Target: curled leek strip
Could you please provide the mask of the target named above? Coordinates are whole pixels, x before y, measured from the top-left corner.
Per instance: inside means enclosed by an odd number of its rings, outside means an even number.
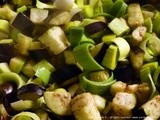
[[[148,50],[147,52],[147,47],[146,46],[149,39],[144,39],[146,40],[143,40],[139,46],[145,53],[144,58],[145,61],[149,61],[153,59],[153,56],[149,54]]]
[[[146,67],[140,70],[140,79],[142,83],[148,83],[151,89],[150,92],[151,90],[150,94],[150,98],[148,99],[151,99],[154,95],[156,92],[156,87],[153,81],[151,73],[150,67]]]
[[[35,113],[29,112],[22,112],[18,114],[17,114],[14,116],[13,117],[11,120],[16,120],[16,118],[22,116],[26,116],[32,118],[34,120],[40,120],[40,119]]]
[[[151,61],[155,57],[160,54],[160,47],[159,49],[160,43],[160,39],[157,37],[151,34],[147,34],[145,38],[139,46],[145,53],[144,58],[145,61]]]
[[[119,51],[119,56],[118,60],[124,60],[128,55],[130,51],[130,47],[128,43],[125,39],[121,37],[116,37],[118,38],[113,39],[113,44],[114,42],[117,46]]]
[[[86,44],[82,44],[78,46],[73,49],[73,53],[75,57],[75,58],[79,64],[81,66],[82,66],[83,69],[89,71],[103,70],[104,68],[99,64],[95,61],[91,54],[89,50],[91,50],[89,49],[95,46],[93,44],[89,44],[85,43]]]
[[[2,84],[7,81],[10,81],[16,83],[18,88],[19,88],[25,84],[25,83],[20,77],[17,73],[11,72],[3,72],[5,73],[1,73],[0,76],[0,84]]]
[[[109,89],[109,88],[116,80],[113,79],[113,72],[109,78],[101,82],[93,81],[92,81],[87,78],[87,74],[84,73],[80,75],[80,84],[83,90],[87,92],[91,92],[92,94],[96,94],[103,95],[108,94],[106,93],[110,91],[108,91]]]
[[[52,9],[57,7],[56,6],[52,4],[52,5],[47,4],[40,1],[41,0],[36,0],[36,7],[40,9],[48,8]]]
[[[159,74],[160,76],[160,66],[158,66],[155,71],[153,75],[153,80],[156,86],[160,87]]]

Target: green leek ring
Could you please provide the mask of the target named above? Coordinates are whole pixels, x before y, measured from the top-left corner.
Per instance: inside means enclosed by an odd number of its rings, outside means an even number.
[[[96,62],[90,53],[89,49],[95,46],[93,44],[89,44],[85,43],[86,44],[82,44],[78,46],[73,49],[73,53],[75,57],[75,58],[79,64],[84,70],[89,71],[93,71],[102,70],[104,69],[100,64]]]
[[[22,112],[20,113],[19,113],[14,116],[13,117],[11,120],[16,120],[16,117],[21,116],[28,116],[32,118],[34,120],[40,120],[40,119],[35,113],[29,112]]]
[[[109,87],[117,80],[114,80],[113,74],[113,72],[109,78],[101,82],[92,81],[88,79],[87,78],[85,73],[84,73],[79,76],[80,80],[80,85],[83,90],[87,92],[91,92],[92,94],[96,94],[103,95],[107,94],[107,91],[109,94]]]

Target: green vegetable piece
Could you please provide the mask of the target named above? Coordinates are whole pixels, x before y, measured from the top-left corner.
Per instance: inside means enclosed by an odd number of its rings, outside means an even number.
[[[123,60],[127,58],[130,51],[130,47],[128,43],[125,39],[121,37],[116,37],[118,38],[113,39],[113,42],[116,46],[117,44],[119,54],[118,59],[119,60]]]
[[[101,0],[103,5],[103,9],[104,13],[110,13],[110,11],[113,5],[113,0]]]
[[[40,61],[34,66],[33,70],[34,68],[35,71],[44,67],[50,71],[51,72],[55,71],[55,70],[54,66],[50,63],[48,63],[50,62],[44,59]]]
[[[94,6],[94,15],[98,14],[103,13],[103,5],[101,0],[97,0],[97,1]]]
[[[102,65],[109,69],[114,70],[116,68],[118,61],[118,50],[117,46],[113,45],[110,45],[108,49],[107,48],[106,53],[102,61]]]
[[[153,32],[155,32],[158,36],[160,33],[160,21],[159,23],[160,19],[160,12],[156,12],[153,22]]]
[[[114,38],[115,40],[116,36],[115,34],[109,34],[111,35],[106,35],[102,37],[102,41],[107,44],[111,44]]]
[[[11,20],[17,15],[17,13],[11,9],[9,5],[3,5],[0,10],[0,18],[10,21]]]
[[[113,16],[118,17],[118,18],[123,16],[125,13],[127,9],[128,5],[122,0],[116,0],[113,5],[109,13]]]
[[[37,104],[33,101],[29,100],[19,100],[15,102],[12,102],[11,104],[12,108],[17,111],[21,111],[28,110],[36,106],[34,105]]]
[[[3,72],[5,73],[1,73],[0,76],[0,84],[2,84],[9,81],[12,82],[16,83],[18,88],[19,88],[25,84],[25,83],[20,77],[17,73],[9,72]]]
[[[79,5],[77,6],[81,8],[82,7],[86,4],[86,2],[85,4],[86,0],[76,0],[76,4]]]
[[[34,69],[33,69],[36,64],[37,63],[33,60],[30,60],[26,61],[26,62],[22,69],[22,73],[26,76],[30,78],[34,76],[35,72]]]
[[[25,58],[21,56],[16,56],[12,58],[11,59],[9,64],[9,68],[10,68],[12,72],[19,73],[20,73],[26,61],[26,58]]]
[[[17,11],[18,12],[23,12],[27,10],[27,8],[24,4],[24,6],[18,8]]]
[[[80,75],[80,85],[83,91],[84,90],[86,92],[91,92],[92,94],[105,95],[109,92],[109,90],[110,86],[116,81],[113,79],[113,72],[109,78],[101,82],[92,81],[90,80],[85,76],[88,76],[84,74],[84,73]]]
[[[57,7],[53,4],[48,4],[44,3],[39,0],[36,0],[36,7],[40,9],[43,9],[47,8],[45,9],[49,8],[47,9],[53,9]]]
[[[45,67],[40,67],[42,68],[38,68],[35,72],[36,72],[35,75],[36,76],[39,78],[40,78],[40,80],[45,84],[43,85],[48,85],[48,83],[50,79],[51,72]]]
[[[149,16],[146,20],[145,18],[144,25],[145,27],[146,25],[147,31],[147,32],[152,33],[153,29],[153,25],[152,20]]]
[[[158,86],[159,89],[160,87],[160,83],[159,79],[160,73],[160,66],[158,66],[155,70],[155,72],[153,74],[153,80],[156,86]]]
[[[8,34],[9,34],[10,30],[10,23],[6,20],[0,19],[0,31],[5,33]]]
[[[73,49],[73,53],[77,62],[78,62],[80,66],[82,66],[83,69],[89,71],[99,70],[103,70],[104,69],[100,64],[95,61],[91,54],[89,50],[93,47],[95,46],[89,43],[85,43],[80,45],[79,45]]]
[[[146,67],[140,70],[140,79],[142,83],[146,83],[149,84],[149,85],[151,89],[150,91],[151,91],[150,95],[150,99],[155,95],[156,91],[156,87],[153,81],[151,70],[151,68],[150,67]]]
[[[117,36],[121,36],[125,33],[129,31],[129,27],[128,26],[125,22],[118,18],[114,18],[108,25],[108,26]]]
[[[94,40],[88,37],[84,34],[83,35],[80,42],[78,43],[81,44],[88,43],[95,44]]]
[[[145,69],[145,68],[149,67],[150,69],[151,74],[154,75],[152,74],[156,71],[155,70],[158,66],[158,62],[156,61],[152,61],[154,62],[151,62],[143,64],[143,67],[142,65],[141,70]]]
[[[13,0],[13,3],[19,6],[32,5],[32,0]]]
[[[89,5],[84,5],[82,8],[82,13],[85,18],[91,18],[94,14],[94,10],[93,6]]]
[[[34,114],[36,113],[24,111],[22,112],[21,112],[12,117],[12,119],[10,120],[17,120],[18,117],[23,117],[24,119],[25,120],[25,118],[29,118],[26,120],[31,120],[29,119],[34,120],[39,120],[41,119],[37,116],[39,115]],[[22,120],[21,118],[20,120]]]
[[[17,49],[18,49],[20,54],[25,56],[29,55],[28,51],[30,48],[31,44],[33,40],[33,38],[27,36],[20,33],[19,33],[17,37]]]
[[[1,63],[0,64],[0,73],[8,72],[12,72],[11,71],[9,67],[8,63],[3,62]]]
[[[47,60],[44,59],[40,61],[33,67],[33,69],[35,72],[35,76],[36,76],[45,84],[43,85],[47,85],[50,79],[50,76],[53,71],[55,71],[55,70],[54,66],[50,64]]]
[[[69,42],[70,42],[72,47],[74,47],[78,45],[81,40],[82,37],[84,33],[84,28],[82,27],[70,27],[70,29]]]
[[[28,116],[24,115],[16,117],[16,119],[14,120],[32,120],[32,118]]]

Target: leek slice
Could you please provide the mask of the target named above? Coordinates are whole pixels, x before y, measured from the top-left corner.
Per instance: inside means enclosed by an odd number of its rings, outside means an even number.
[[[2,84],[8,81],[10,81],[16,83],[18,88],[19,88],[25,84],[25,82],[21,79],[19,75],[13,72],[3,72],[5,73],[1,73],[0,76],[0,84]]]
[[[153,80],[156,86],[160,89],[160,83],[159,79],[160,73],[160,66],[158,66],[155,71],[153,75]]]
[[[113,0],[102,0],[103,8],[104,13],[109,13],[114,3],[113,4]]]
[[[114,18],[108,25],[108,26],[113,32],[114,33],[118,36],[122,36],[123,34],[129,31],[129,28],[127,24],[122,20],[118,18]]]
[[[119,52],[119,56],[118,60],[123,60],[128,57],[130,51],[130,47],[128,43],[125,39],[121,37],[118,37],[112,40],[114,44],[115,43],[117,45]]]
[[[39,0],[36,0],[36,7],[40,9],[43,9],[47,8],[45,9],[49,8],[47,9],[53,9],[57,7],[53,4],[48,4],[44,3]]]
[[[104,95],[108,93],[109,91],[109,87],[117,80],[112,79],[114,78],[113,74],[113,72],[109,78],[101,82],[92,81],[87,78],[87,74],[85,73],[84,73],[79,76],[80,80],[80,84],[83,90],[87,92],[91,92],[93,94]]]
[[[6,20],[0,19],[0,31],[5,33],[8,34],[9,34],[10,30],[10,23]]]
[[[73,53],[75,57],[75,58],[80,65],[81,65],[84,70],[93,71],[99,70],[103,70],[104,68],[99,64],[95,61],[91,54],[89,50],[91,50],[89,49],[95,46],[93,44],[85,43],[83,44],[82,44],[78,46],[73,49]]]
[[[150,96],[149,100],[150,99],[155,95],[156,91],[156,87],[153,81],[153,79],[151,73],[150,67],[146,67],[140,70],[140,79],[142,83],[146,83],[150,85],[151,91]]]
[[[32,118],[34,120],[40,120],[40,118],[38,117],[39,116],[34,113],[30,112],[22,112],[20,113],[19,113],[14,116],[13,117],[11,120],[15,120],[20,116],[26,116]]]
[[[70,26],[70,30],[69,41],[70,42],[72,47],[74,47],[80,43],[78,42],[80,42],[82,37],[84,33],[84,28],[82,27],[76,27],[72,26],[71,28]]]
[[[110,45],[106,52],[106,53],[102,61],[102,65],[109,69],[114,70],[116,68],[118,61],[118,50],[117,46],[114,45]]]
[[[147,28],[147,32],[152,33],[153,29],[153,25],[152,20],[149,16],[146,20],[145,18],[144,24]]]
[[[146,34],[144,40],[140,43],[139,47],[145,52],[144,59],[145,61],[149,61],[153,60],[156,56],[160,54],[160,47],[159,49],[160,43],[160,39],[156,36],[152,34]]]
[[[116,0],[113,5],[109,13],[114,16],[120,18],[118,17],[122,17],[125,13],[127,9],[128,5],[122,0]]]
[[[160,22],[159,24],[160,18],[160,12],[156,12],[153,23],[153,32],[155,32],[158,36],[160,32]]]
[[[153,59],[153,56],[148,53],[146,46],[149,39],[145,39],[140,43],[139,47],[145,52],[144,59],[145,61],[149,61]]]

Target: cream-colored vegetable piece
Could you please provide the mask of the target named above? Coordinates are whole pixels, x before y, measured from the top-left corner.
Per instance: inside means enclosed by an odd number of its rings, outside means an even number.
[[[131,28],[135,28],[144,24],[144,19],[141,9],[140,5],[136,3],[134,3],[129,5],[128,6],[128,11],[127,9],[128,17],[128,23]]]
[[[38,24],[42,24],[47,17],[48,17],[49,11],[45,9],[32,8],[30,11],[30,19],[33,23]]]
[[[53,91],[48,91],[44,92],[44,99],[48,108],[53,112],[59,115],[70,115],[71,113],[70,103],[71,99],[71,94],[64,89],[63,88],[59,88]]]
[[[142,104],[142,109],[143,107],[145,114],[146,112],[146,115],[151,117],[153,120],[157,120],[160,116],[160,95],[158,95],[156,96],[149,101],[143,105]]]
[[[71,16],[70,12],[66,11],[64,11],[55,16],[52,17],[54,18],[51,18],[50,22],[49,20],[49,25],[61,25],[69,23],[72,16]]]
[[[57,26],[54,26],[51,28],[41,36],[38,38],[40,42],[41,42],[47,47],[49,47],[49,50],[55,55],[57,55],[61,53],[70,46],[70,45],[69,41],[68,41],[66,36],[64,32],[61,27]]]
[[[125,88],[126,88],[127,84],[121,81],[119,81],[115,82],[115,83],[111,85],[110,90],[110,91],[113,97],[114,95],[115,97],[116,93],[120,92],[124,92]]]
[[[136,105],[136,96],[132,93],[123,92],[120,92],[116,93],[116,94],[112,101],[112,106],[115,113],[120,116],[131,116],[132,114],[132,110]]]
[[[84,93],[82,94],[81,94],[73,98],[71,102],[71,107],[76,119],[77,120],[101,120],[100,112],[99,112],[97,108],[93,97],[91,93]]]
[[[56,7],[59,9],[64,10],[71,10],[73,7],[75,3],[74,4],[74,0],[55,0],[55,2],[54,2]]]

